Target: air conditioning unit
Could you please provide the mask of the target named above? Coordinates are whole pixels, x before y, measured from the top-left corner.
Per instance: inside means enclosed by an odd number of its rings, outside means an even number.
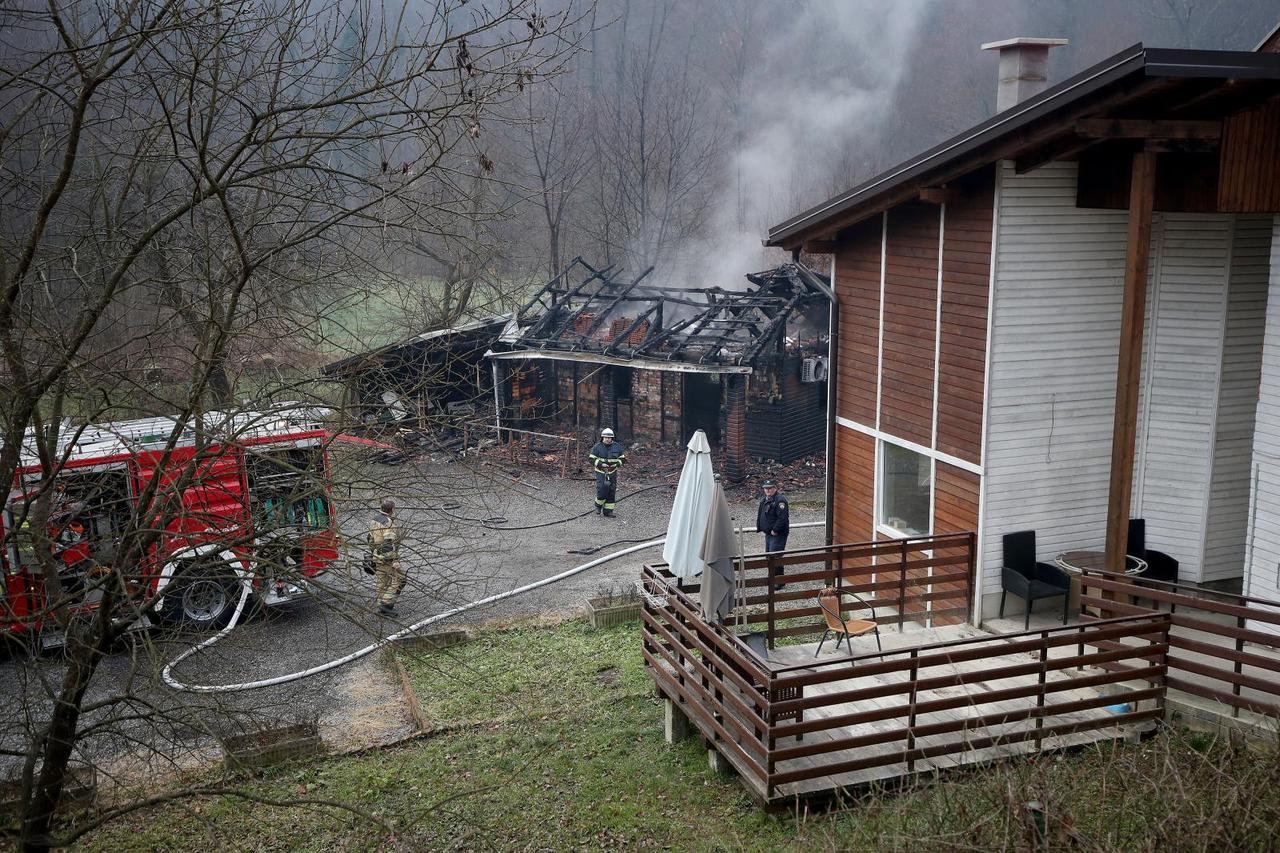
[[[828,376],[828,357],[824,356],[804,357],[801,366],[801,383],[825,382]]]

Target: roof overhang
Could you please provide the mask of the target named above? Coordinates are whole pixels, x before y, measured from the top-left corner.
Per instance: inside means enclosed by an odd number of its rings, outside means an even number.
[[[361,353],[355,354],[325,365],[321,368],[322,375],[337,376],[356,370],[362,370],[382,358],[397,350],[430,341],[471,334],[499,326],[504,326],[512,317],[512,313],[507,313],[483,318],[457,326],[442,328],[426,331],[403,340]]]
[[[1199,117],[1213,102],[1214,88],[1236,88],[1219,99],[1227,106],[1238,102],[1241,82],[1256,81],[1258,99],[1280,93],[1280,54],[1145,48],[1139,43],[840,195],[771,228],[764,245],[796,249],[811,241],[830,239],[839,230],[890,207],[918,197],[922,189],[947,184],[1001,159],[1013,159],[1039,148],[1080,121],[1119,104],[1135,102],[1162,103],[1183,87],[1189,100],[1201,106],[1191,117]]]
[[[752,374],[753,368],[748,365],[707,365],[692,363],[639,358],[635,359],[585,352],[542,350],[518,350],[514,351],[487,352],[486,357],[495,360],[524,360],[539,359],[619,366],[640,369],[670,372],[708,374]]]

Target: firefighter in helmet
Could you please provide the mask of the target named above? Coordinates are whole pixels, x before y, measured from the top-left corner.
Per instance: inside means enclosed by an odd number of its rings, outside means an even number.
[[[595,504],[596,512],[607,517],[613,517],[616,503],[617,471],[626,462],[626,454],[615,442],[614,431],[607,427],[601,430],[600,440],[593,448],[589,456],[596,478],[596,495]]]
[[[380,513],[371,520],[368,535],[368,539],[377,586],[378,612],[382,615],[394,615],[395,604],[406,583],[407,577],[400,559],[400,549],[403,543],[403,531],[395,516],[396,503],[389,497],[381,502]]]

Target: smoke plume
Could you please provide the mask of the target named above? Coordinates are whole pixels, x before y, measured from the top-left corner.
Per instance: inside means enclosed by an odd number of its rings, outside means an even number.
[[[933,0],[896,0],[892,3],[809,0],[784,6],[769,6],[768,37],[762,36],[752,59],[735,118],[735,149],[711,215],[707,238],[686,242],[666,280],[685,285],[744,287],[744,273],[766,268],[786,259],[777,250],[765,251],[760,244],[769,227],[820,202],[885,166],[874,155],[884,121],[898,106],[897,92],[915,51],[922,22],[935,4]],[[780,26],[776,17],[784,8],[789,16]]]

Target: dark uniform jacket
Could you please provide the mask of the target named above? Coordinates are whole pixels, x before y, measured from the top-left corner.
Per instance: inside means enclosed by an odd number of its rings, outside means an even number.
[[[787,497],[782,492],[775,492],[774,496],[762,498],[759,504],[757,523],[757,531],[770,535],[785,536],[789,534],[789,511]]]
[[[616,473],[617,469],[626,461],[626,454],[616,440],[611,444],[606,444],[602,441],[598,442],[592,450],[589,457],[595,473],[609,475]]]

